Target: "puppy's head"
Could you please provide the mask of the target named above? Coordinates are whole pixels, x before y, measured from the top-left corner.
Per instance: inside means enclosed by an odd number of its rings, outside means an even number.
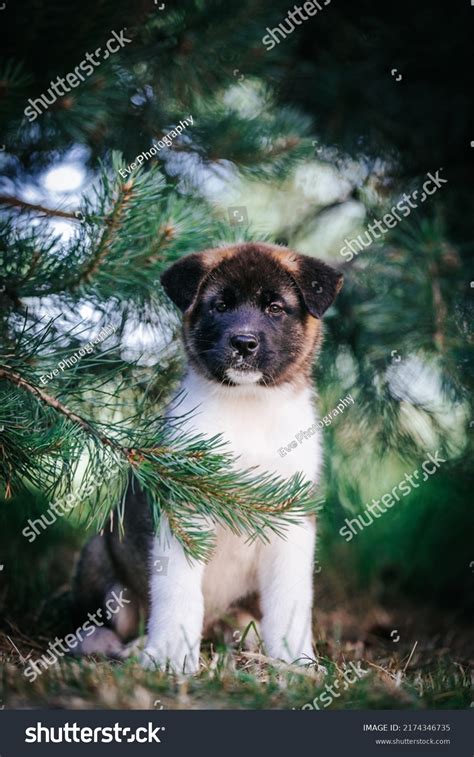
[[[333,301],[342,284],[342,275],[319,260],[298,254],[282,247],[259,243],[237,245],[207,250],[181,258],[163,274],[161,281],[168,296],[184,312],[184,341],[189,358],[196,369],[206,377],[228,385],[256,384],[275,385],[291,381],[309,370],[313,353],[320,337],[320,318]]]

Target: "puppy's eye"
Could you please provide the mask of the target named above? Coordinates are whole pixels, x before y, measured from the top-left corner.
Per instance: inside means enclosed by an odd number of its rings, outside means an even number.
[[[279,304],[275,303],[271,303],[266,309],[266,312],[271,314],[274,315],[278,315],[282,313],[283,309]]]
[[[221,313],[226,311],[227,310],[227,306],[225,302],[221,301],[219,301],[214,305],[214,309],[218,312]]]

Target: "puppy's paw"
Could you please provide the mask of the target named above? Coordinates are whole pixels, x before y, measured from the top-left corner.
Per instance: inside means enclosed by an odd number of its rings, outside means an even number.
[[[301,657],[294,661],[294,664],[302,667],[306,667],[310,671],[316,676],[321,679],[325,677],[328,673],[327,669],[324,665],[320,664],[317,658],[313,654],[310,659],[309,656],[305,655]]]
[[[123,645],[115,632],[107,628],[95,627],[94,632],[90,637],[86,637],[81,640],[76,648],[72,652],[72,654],[79,655],[97,655],[117,659],[121,657],[123,649]]]
[[[290,659],[290,656],[287,656],[286,661],[298,666],[317,666],[317,661],[315,657],[313,650],[306,652],[301,652],[297,657],[293,657],[293,659]]]
[[[282,648],[281,646],[276,649],[270,650],[270,656],[286,663],[289,665],[306,668],[317,674],[323,675],[327,675],[327,669],[318,662],[317,656],[313,650],[309,648],[296,654],[291,654],[286,645]]]
[[[170,656],[166,656],[161,649],[151,646],[147,646],[140,654],[138,658],[140,664],[144,669],[155,671],[168,669],[175,673],[189,675],[195,674],[199,669],[199,658],[188,653],[176,653]]]
[[[122,659],[128,659],[129,657],[138,658],[140,657],[140,655],[147,646],[147,635],[137,637],[137,638],[125,645],[121,655]]]
[[[138,661],[141,666],[146,670],[150,670],[154,671],[166,668],[160,661],[159,651],[152,647],[147,647],[138,654]]]
[[[306,669],[307,674],[312,676],[316,680],[321,682],[329,672],[326,667],[319,663],[317,656],[312,651],[308,653],[302,654],[296,659],[292,661],[292,665]]]

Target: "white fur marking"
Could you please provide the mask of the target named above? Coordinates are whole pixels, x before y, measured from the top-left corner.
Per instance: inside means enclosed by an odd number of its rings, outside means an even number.
[[[259,371],[243,371],[231,368],[228,368],[226,372],[227,377],[235,384],[240,385],[256,384],[262,377],[262,373]]]

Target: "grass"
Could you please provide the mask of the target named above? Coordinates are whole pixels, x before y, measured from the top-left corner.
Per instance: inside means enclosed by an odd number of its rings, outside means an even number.
[[[331,688],[341,696],[334,696],[327,707],[331,709],[462,709],[471,707],[474,698],[471,688],[470,660],[472,649],[471,629],[452,617],[435,615],[428,609],[406,605],[390,611],[373,601],[370,595],[347,598],[343,605],[329,586],[317,592],[316,604],[318,612],[314,625],[320,664],[327,668],[325,675],[312,666],[305,668],[289,666],[266,657],[260,652],[248,652],[219,643],[208,643],[203,649],[201,671],[191,678],[161,672],[143,671],[134,657],[121,661],[107,661],[96,658],[62,658],[32,682],[25,678],[18,655],[5,634],[0,634],[2,669],[0,681],[0,707],[35,707],[81,709],[300,709]],[[7,632],[25,658],[37,659],[53,635],[37,636],[34,640],[12,625]],[[352,661],[364,674],[360,679],[345,685],[344,672]],[[327,697],[318,703],[323,710]]]
[[[331,709],[417,709],[422,708],[451,709],[468,708],[471,702],[468,670],[449,660],[426,669],[416,667],[405,671],[392,659],[386,667],[375,665],[369,661],[360,660],[360,669],[367,671],[363,678],[344,689],[343,667],[326,658],[319,661],[327,667],[327,675],[321,675],[309,669],[300,671],[277,665],[264,657],[226,651],[217,651],[207,655],[201,672],[192,678],[142,670],[133,658],[120,663],[87,659],[63,659],[31,683],[22,674],[21,667],[10,660],[3,665],[0,705],[8,708],[37,707],[80,709],[299,709],[339,681],[336,689],[342,694],[329,705]]]
[[[38,658],[56,636],[61,638],[75,629],[70,613],[69,591],[74,562],[83,535],[66,524],[56,524],[38,545],[8,538],[8,534],[20,532],[26,516],[19,508],[5,508],[2,517],[10,519],[3,530],[0,551],[5,566],[0,575],[0,708],[15,708],[116,709],[300,709],[331,688],[341,695],[332,697],[327,709],[464,709],[474,705],[471,676],[474,642],[464,584],[454,582],[463,602],[448,601],[455,592],[444,592],[442,598],[430,590],[435,581],[427,583],[423,595],[406,592],[406,583],[394,569],[361,578],[361,567],[349,560],[352,544],[324,556],[316,575],[313,630],[320,663],[328,672],[322,676],[315,667],[306,669],[285,666],[258,653],[251,654],[215,641],[203,648],[201,672],[191,678],[142,670],[133,657],[119,662],[100,659],[63,657],[32,683],[23,675],[22,664],[10,638],[24,657]],[[361,679],[344,687],[344,670],[352,662],[365,672]],[[328,699],[317,700],[321,710]]]

